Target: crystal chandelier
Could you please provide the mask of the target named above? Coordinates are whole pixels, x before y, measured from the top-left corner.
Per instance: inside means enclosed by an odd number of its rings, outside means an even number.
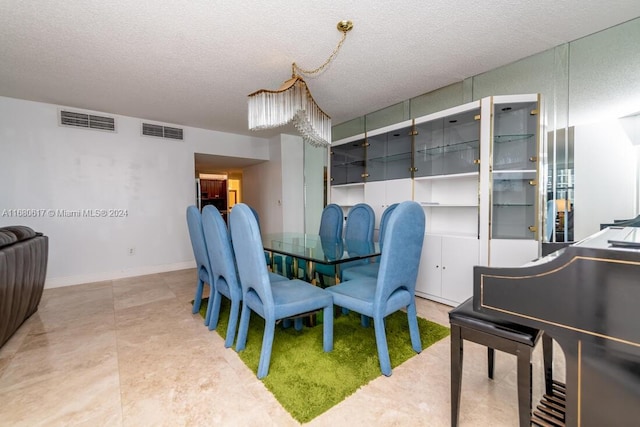
[[[292,122],[302,136],[304,141],[314,146],[329,146],[331,139],[331,119],[316,103],[311,94],[306,83],[300,75],[317,75],[325,69],[337,54],[353,25],[351,21],[340,21],[336,27],[343,33],[341,40],[328,59],[320,66],[312,70],[301,69],[294,61],[292,65],[292,78],[284,82],[278,90],[262,89],[248,95],[248,121],[250,130],[259,130],[279,127]]]

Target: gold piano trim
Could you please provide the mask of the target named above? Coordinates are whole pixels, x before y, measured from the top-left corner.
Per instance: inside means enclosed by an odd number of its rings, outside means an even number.
[[[620,343],[640,347],[640,343],[635,342],[607,335],[570,326],[560,323],[554,322],[536,317],[495,307],[484,303],[484,277],[492,278],[516,280],[532,278],[545,276],[556,272],[562,270],[577,260],[581,260],[622,264],[636,265],[640,266],[640,262],[612,259],[579,256],[575,256],[565,264],[555,269],[537,274],[516,277],[510,276],[490,274],[481,274],[480,281],[481,292],[480,299],[480,303],[481,307],[512,315],[518,317],[525,318],[576,332],[578,332],[597,337],[611,340]]]

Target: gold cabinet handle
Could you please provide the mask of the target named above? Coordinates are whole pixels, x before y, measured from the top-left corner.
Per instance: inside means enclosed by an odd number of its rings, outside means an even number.
[[[536,181],[534,180],[530,180],[529,183],[530,186],[534,186],[537,185]]]
[[[534,156],[530,157],[529,156],[529,161],[532,162],[536,162],[538,161],[538,157]]]
[[[473,163],[477,165],[480,164],[480,159],[474,159]]]
[[[537,227],[535,226],[530,226],[528,227],[529,231],[534,232],[535,232],[537,231]]]

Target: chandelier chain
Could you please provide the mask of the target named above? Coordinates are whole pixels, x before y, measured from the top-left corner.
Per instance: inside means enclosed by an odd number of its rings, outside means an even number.
[[[300,67],[294,62],[292,65],[292,77],[295,77],[298,73],[309,76],[318,74],[322,72],[336,56],[344,42],[347,36],[347,31],[342,31],[343,34],[341,39],[338,44],[329,57],[323,64],[316,68],[311,70],[304,69]]]

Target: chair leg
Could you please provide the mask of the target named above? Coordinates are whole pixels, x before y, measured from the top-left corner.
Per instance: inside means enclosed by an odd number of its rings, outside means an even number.
[[[451,324],[451,332],[450,336],[451,344],[451,427],[457,427],[459,422],[460,397],[461,393],[461,385],[463,361],[463,341],[461,337],[461,330],[459,326]]]
[[[408,305],[407,310],[407,315],[410,333],[410,336],[413,349],[416,353],[420,353],[422,350],[421,340],[418,326],[417,317],[417,312],[415,303],[414,299],[411,304]]]
[[[333,305],[329,305],[323,309],[323,349],[325,352],[329,352],[333,350]]]
[[[258,379],[264,378],[268,374],[273,341],[275,329],[275,319],[265,319],[265,327],[263,337],[262,347],[260,357],[257,375]]]
[[[495,354],[495,350],[493,348],[489,347],[487,349],[488,373],[488,378],[493,380],[494,376]]]
[[[361,314],[361,326],[367,328],[368,328],[370,324],[370,317],[363,314]]]
[[[532,369],[531,360],[532,348],[525,345],[519,345],[517,352],[517,378],[519,423],[520,427],[530,426],[532,395]]]
[[[194,303],[192,309],[192,314],[194,314],[198,313],[200,308],[202,297],[203,290],[204,286],[204,282],[198,278],[195,296],[194,297]]]
[[[228,348],[232,346],[235,337],[238,320],[238,317],[240,309],[240,302],[236,299],[231,301],[231,306],[225,342],[225,347]]]
[[[543,361],[545,380],[545,392],[550,395],[554,394],[553,393],[553,386],[552,388],[553,380],[553,341],[551,337],[547,334],[543,334],[542,338],[543,350]]]
[[[390,360],[386,338],[386,333],[385,328],[384,317],[380,316],[376,316],[374,319],[374,327],[379,360],[381,371],[385,376],[390,376],[392,372]]]
[[[209,299],[209,304],[207,310],[207,314],[208,320],[205,321],[205,324],[207,324],[210,331],[216,329],[219,319],[220,308],[222,296],[217,290],[213,290],[212,294]]]
[[[241,312],[240,322],[238,330],[238,334],[236,342],[236,351],[242,351],[246,347],[246,343],[248,331],[249,322],[251,313],[251,309],[245,304],[243,304]]]

